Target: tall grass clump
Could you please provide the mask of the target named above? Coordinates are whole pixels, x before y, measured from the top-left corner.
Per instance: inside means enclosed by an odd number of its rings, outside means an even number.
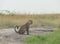
[[[11,27],[10,28],[15,25],[16,25],[16,24],[21,26],[22,25],[26,23],[27,21],[31,19],[33,22],[32,26],[30,27],[45,27],[43,26],[51,27],[49,26],[56,27],[60,27],[60,15],[52,15],[54,14],[48,15],[50,14],[46,15],[36,15],[38,14],[35,15],[31,14],[33,15],[29,15],[23,14],[25,15],[17,14],[15,15],[0,15],[0,28],[2,28],[9,27],[7,28]]]

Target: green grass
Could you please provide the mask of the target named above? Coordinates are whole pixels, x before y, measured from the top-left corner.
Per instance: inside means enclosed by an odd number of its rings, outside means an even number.
[[[27,37],[26,40],[27,44],[40,44],[45,43],[46,40],[45,37],[39,36],[30,36],[32,37]]]
[[[55,31],[53,34],[51,34],[42,36],[36,35],[38,36],[33,36],[27,37],[25,40],[27,41],[24,41],[28,43],[26,44],[60,44],[60,30]]]

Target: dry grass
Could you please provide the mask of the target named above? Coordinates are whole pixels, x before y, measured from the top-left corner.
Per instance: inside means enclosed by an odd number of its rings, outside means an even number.
[[[32,27],[36,27],[45,26],[49,26],[60,27],[60,15],[58,14],[59,15],[55,14],[56,15],[50,14],[52,15],[12,15],[14,16],[10,15],[0,15],[0,28],[11,27],[15,25],[16,24],[22,25],[28,21],[30,19],[34,20],[33,21],[33,23]]]

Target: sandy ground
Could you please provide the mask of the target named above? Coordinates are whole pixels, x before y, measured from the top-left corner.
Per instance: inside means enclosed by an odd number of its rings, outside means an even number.
[[[32,35],[43,35],[48,34],[54,31],[52,30],[55,28],[30,28],[30,35],[26,35],[26,32],[24,35],[20,35],[16,33],[15,32],[13,28],[8,28],[10,29],[0,29],[0,44],[27,44],[24,42],[24,38],[29,36]]]

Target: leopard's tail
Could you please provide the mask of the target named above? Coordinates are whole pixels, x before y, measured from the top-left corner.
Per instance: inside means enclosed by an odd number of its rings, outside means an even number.
[[[15,27],[14,25],[14,29],[16,33],[19,33],[20,27],[21,26],[16,25]]]

